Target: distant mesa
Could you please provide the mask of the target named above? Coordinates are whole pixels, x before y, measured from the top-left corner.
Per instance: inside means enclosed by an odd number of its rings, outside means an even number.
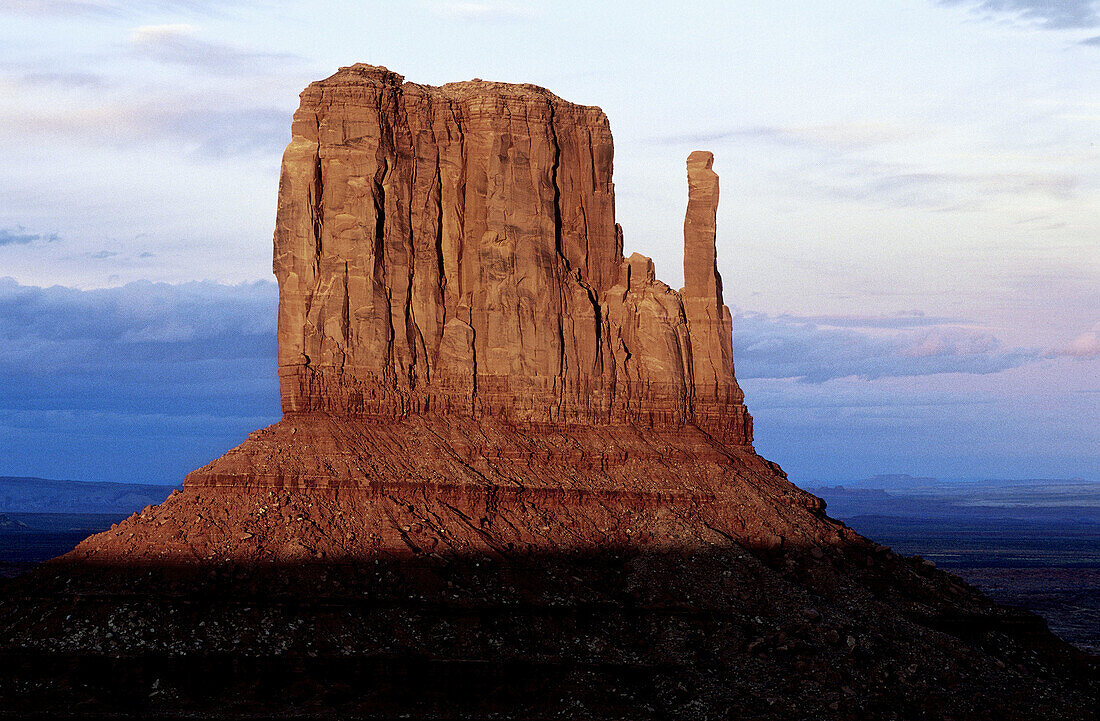
[[[0,476],[0,512],[31,513],[58,513],[127,514],[150,504],[159,503],[167,497],[174,487],[169,485],[81,481],[47,479],[32,477],[18,477]]]

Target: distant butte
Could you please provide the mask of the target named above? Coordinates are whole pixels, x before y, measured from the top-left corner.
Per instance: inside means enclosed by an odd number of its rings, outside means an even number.
[[[186,477],[183,489],[3,588],[0,600],[0,711],[71,717],[321,718],[832,719],[1087,719],[1097,700],[1096,662],[1059,640],[1032,614],[996,606],[973,587],[917,558],[903,558],[826,516],[823,501],[797,487],[752,448],[752,420],[734,376],[732,324],[716,262],[717,177],[709,151],[688,156],[683,289],[678,293],[656,279],[650,258],[623,254],[623,232],[615,220],[612,133],[601,109],[568,103],[542,88],[477,80],[434,87],[410,83],[386,68],[354,64],[303,91],[282,165],[272,264],[280,287],[278,342],[283,419]]]

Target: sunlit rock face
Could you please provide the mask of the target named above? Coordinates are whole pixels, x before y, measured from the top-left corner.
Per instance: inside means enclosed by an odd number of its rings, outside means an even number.
[[[274,270],[280,285],[279,362],[284,418],[187,477],[183,494],[79,546],[76,557],[211,559],[359,558],[412,551],[569,550],[632,546],[667,549],[737,543],[762,549],[842,544],[854,534],[822,515],[822,501],[792,485],[778,467],[755,454],[751,444],[751,421],[733,373],[731,320],[716,263],[715,234],[718,182],[710,152],[693,152],[687,162],[687,209],[684,228],[684,289],[677,292],[655,279],[652,260],[638,254],[623,258],[621,229],[615,222],[611,134],[601,109],[571,104],[536,86],[472,81],[433,87],[411,83],[383,68],[356,64],[306,88],[283,161],[274,244]],[[289,523],[270,504],[302,506]]]
[[[282,166],[274,264],[280,287],[280,372],[284,412],[294,414],[322,411],[339,416],[392,418],[418,414],[457,414],[556,424],[695,425],[728,444],[751,444],[751,423],[733,374],[730,315],[723,302],[715,258],[715,211],[719,192],[709,153],[694,152],[688,162],[690,198],[685,226],[685,289],[678,294],[654,278],[651,261],[641,256],[622,257],[622,234],[614,218],[613,147],[607,118],[599,108],[574,105],[537,86],[473,81],[435,87],[413,84],[382,68],[356,64],[305,90]]]

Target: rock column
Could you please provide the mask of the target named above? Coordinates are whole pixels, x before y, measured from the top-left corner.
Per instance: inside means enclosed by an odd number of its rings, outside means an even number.
[[[734,378],[732,346],[732,321],[730,313],[723,301],[721,276],[717,268],[716,249],[716,214],[719,197],[719,178],[712,168],[713,154],[706,151],[694,151],[687,158],[689,197],[684,226],[684,287],[681,293],[691,335],[691,369],[695,420],[702,427],[724,437],[743,433],[743,395]]]

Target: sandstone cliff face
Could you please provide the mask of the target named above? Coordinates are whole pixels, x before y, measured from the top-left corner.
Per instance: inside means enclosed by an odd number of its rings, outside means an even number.
[[[414,84],[383,68],[356,64],[306,88],[283,160],[273,268],[280,284],[279,341],[283,409],[288,415],[322,412],[345,417],[399,418],[417,414],[491,416],[519,422],[570,424],[696,425],[727,444],[750,445],[752,424],[733,374],[730,315],[723,303],[715,261],[714,230],[717,184],[709,153],[693,153],[688,163],[690,197],[685,229],[685,290],[680,295],[655,279],[650,261],[638,255],[623,259],[621,229],[615,224],[611,134],[602,110],[568,103],[539,87],[475,81],[433,87]]]
[[[719,184],[710,152],[693,152],[687,161],[688,203],[684,227],[684,289],[677,293],[655,278],[653,262],[638,254],[623,258],[621,229],[615,224],[611,132],[601,109],[571,104],[536,86],[473,81],[434,87],[411,84],[384,68],[357,64],[305,89],[284,157],[274,244],[274,270],[280,284],[279,363],[284,419],[186,477],[184,495],[81,544],[73,558],[186,561],[288,559],[301,525],[264,526],[263,500],[270,494],[328,494],[342,513],[372,519],[350,541],[329,517],[302,516],[318,533],[310,558],[363,558],[445,545],[453,551],[502,547],[538,552],[578,551],[635,542],[656,549],[735,539],[749,547],[824,546],[848,543],[850,532],[822,515],[823,501],[793,486],[777,466],[756,455],[751,445],[751,420],[734,377],[731,321],[716,263],[715,228]],[[404,531],[396,516],[409,513],[438,520]]]

